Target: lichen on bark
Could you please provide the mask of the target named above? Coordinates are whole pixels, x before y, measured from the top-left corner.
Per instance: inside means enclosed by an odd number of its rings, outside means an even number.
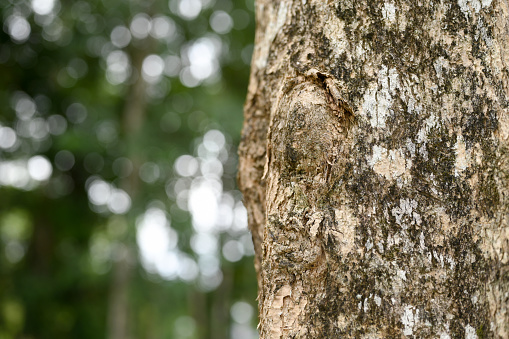
[[[239,182],[244,195],[255,246],[259,286],[260,334],[262,338],[365,337],[428,337],[509,338],[509,231],[508,227],[509,195],[509,120],[508,116],[509,8],[505,1],[339,1],[285,0],[276,2],[261,0],[256,4],[258,23],[241,147]]]

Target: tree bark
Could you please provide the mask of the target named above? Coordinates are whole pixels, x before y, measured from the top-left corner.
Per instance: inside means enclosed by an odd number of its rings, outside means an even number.
[[[256,11],[258,23],[240,152],[239,184],[243,192],[255,248],[259,287],[260,338],[412,337],[469,338],[509,338],[509,117],[508,113],[509,5],[507,1],[476,0],[440,1],[379,1],[257,0]]]

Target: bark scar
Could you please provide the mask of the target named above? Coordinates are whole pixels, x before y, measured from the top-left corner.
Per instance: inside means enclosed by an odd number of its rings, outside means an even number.
[[[296,87],[304,83],[310,83],[315,85],[322,89],[329,112],[339,123],[335,125],[339,132],[347,136],[351,126],[355,121],[355,117],[352,109],[343,98],[338,82],[333,76],[325,72],[319,71],[312,67],[305,72],[294,69],[298,72],[292,76],[287,76],[282,83],[276,99],[276,103],[271,109],[271,115],[270,122],[267,134],[267,140],[271,140],[275,115],[279,108],[282,99]],[[267,179],[268,170],[271,159],[271,149],[272,145],[268,141],[267,146],[266,159],[261,180]],[[326,156],[326,178],[330,177],[331,167],[335,165],[337,154],[333,154],[330,156]]]
[[[355,116],[352,109],[342,97],[337,82],[333,76],[325,72],[319,71],[314,68],[312,68],[306,71],[305,76],[309,79],[322,87],[327,95],[328,103],[333,113],[341,122],[345,126],[347,130],[354,121]]]

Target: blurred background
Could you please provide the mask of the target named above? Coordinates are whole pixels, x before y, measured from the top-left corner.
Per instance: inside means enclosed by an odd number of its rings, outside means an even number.
[[[254,0],[0,0],[2,27],[0,34],[0,338],[99,338],[118,339],[151,338],[256,338],[256,278],[253,266],[253,250],[241,195],[236,186],[237,147],[239,140],[254,32]]]

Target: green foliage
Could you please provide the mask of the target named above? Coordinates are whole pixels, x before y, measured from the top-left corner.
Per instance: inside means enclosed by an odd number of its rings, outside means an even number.
[[[253,3],[242,0],[101,1],[9,0],[0,7],[4,30],[0,34],[0,227],[0,338],[104,338],[111,329],[108,320],[116,288],[115,269],[126,263],[129,273],[121,281],[127,300],[128,333],[135,338],[203,338],[248,337],[254,333],[255,317],[230,317],[230,308],[248,310],[240,301],[246,301],[255,309],[256,279],[252,265],[252,251],[240,194],[235,185],[236,151],[242,120],[242,106],[247,86],[254,27]]]

